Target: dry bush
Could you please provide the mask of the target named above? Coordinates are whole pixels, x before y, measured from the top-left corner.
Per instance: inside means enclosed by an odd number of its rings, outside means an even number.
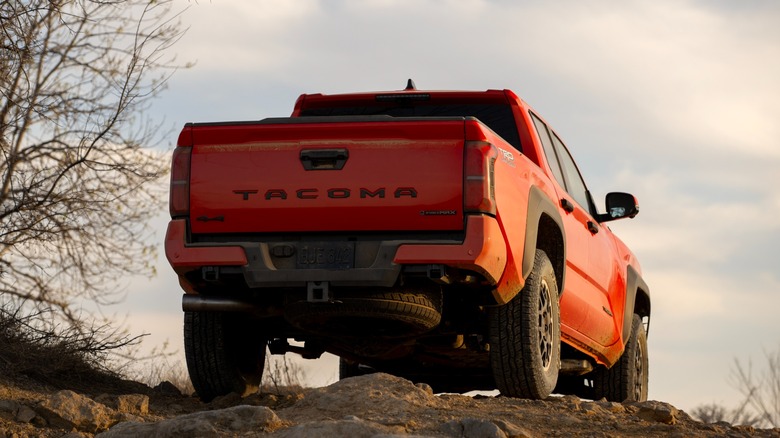
[[[754,415],[757,420],[756,425],[762,427],[780,427],[780,349],[773,352],[764,352],[765,366],[759,373],[754,373],[752,360],[748,359],[746,366],[736,359],[732,371],[731,382],[743,395],[742,408]]]
[[[694,408],[691,412],[691,416],[696,419],[705,423],[715,423],[724,422],[735,425],[758,426],[760,422],[758,418],[745,410],[744,406],[739,407],[732,409],[728,409],[721,405],[714,403],[701,405]]]
[[[149,362],[144,371],[130,376],[135,380],[151,387],[155,387],[166,381],[174,386],[183,394],[189,396],[193,395],[195,391],[188,374],[186,368],[181,361],[168,358],[158,358]]]
[[[138,352],[138,348],[132,348],[123,354],[124,362],[118,369],[120,373],[128,378],[153,388],[165,382],[172,384],[183,394],[189,396],[196,393],[189,377],[188,372],[179,352],[170,350],[166,342],[163,346],[154,349],[146,355],[142,355]]]
[[[136,343],[139,338],[131,338],[112,331],[111,326],[94,326],[85,331],[77,330],[70,326],[57,326],[51,310],[25,314],[19,309],[7,305],[0,307],[0,364],[3,376],[8,379],[22,375],[41,383],[57,388],[90,391],[102,390],[107,392],[127,386],[111,368],[109,356],[112,352]]]
[[[266,355],[263,377],[263,383],[260,391],[264,393],[273,393],[279,395],[285,395],[289,394],[300,393],[303,387],[303,383],[306,379],[305,373],[300,365],[292,359],[290,355],[287,354],[283,355]]]
[[[740,403],[736,408],[730,409],[716,403],[698,406],[691,411],[693,417],[705,423],[713,423],[723,421],[737,425],[744,425],[758,427],[780,427],[780,349],[773,352],[765,352],[766,367],[758,373],[754,373],[752,360],[748,359],[746,366],[736,358],[730,379],[730,384],[740,391],[743,397]]]

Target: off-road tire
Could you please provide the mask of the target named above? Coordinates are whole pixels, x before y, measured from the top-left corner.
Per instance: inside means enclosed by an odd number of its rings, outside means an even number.
[[[296,301],[285,305],[285,317],[290,324],[307,331],[326,332],[330,335],[343,336],[367,336],[400,337],[420,334],[435,328],[441,322],[442,292],[439,287],[414,290],[398,289],[336,292],[330,302],[318,302]]]
[[[218,396],[233,392],[243,395],[256,391],[261,382],[265,360],[266,349],[266,340],[256,337],[257,333],[252,331],[249,325],[241,316],[234,313],[208,312],[184,312],[184,343],[187,366],[192,383],[199,397],[207,402]]]
[[[601,367],[594,372],[593,382],[595,399],[605,398],[609,401],[619,402],[634,401],[646,401],[648,393],[648,353],[646,333],[640,317],[633,314],[632,331],[620,360],[610,368]]]
[[[523,289],[507,304],[490,309],[489,326],[490,361],[495,382],[500,392],[505,396],[535,399],[545,399],[556,386],[560,364],[560,319],[558,286],[553,266],[544,251],[536,250],[533,270],[529,276]]]

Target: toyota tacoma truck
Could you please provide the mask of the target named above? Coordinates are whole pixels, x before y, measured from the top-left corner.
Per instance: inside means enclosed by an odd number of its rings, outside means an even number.
[[[639,207],[634,196],[620,192],[607,193],[604,213],[598,209],[571,155],[558,133],[534,110],[510,90],[466,91],[420,91],[411,82],[401,91],[300,95],[290,117],[252,121],[185,124],[173,153],[170,192],[170,216],[164,251],[183,288],[184,340],[188,370],[196,392],[204,401],[231,392],[246,393],[257,389],[262,377],[266,354],[296,353],[312,360],[327,351],[340,357],[340,379],[376,371],[427,383],[437,392],[497,389],[506,396],[541,399],[554,392],[615,401],[646,400],[648,384],[647,334],[651,307],[649,290],[635,255],[611,231],[607,222],[636,216]]]

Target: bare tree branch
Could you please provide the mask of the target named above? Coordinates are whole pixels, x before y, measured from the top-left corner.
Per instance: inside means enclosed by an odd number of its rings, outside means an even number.
[[[167,161],[161,149],[151,149],[160,136],[160,123],[143,117],[144,112],[179,66],[168,52],[183,34],[179,13],[174,13],[171,1],[129,0],[104,1],[88,0],[0,0],[0,151],[0,299],[40,309],[54,307],[74,327],[84,326],[80,312],[73,305],[84,298],[102,306],[117,300],[120,290],[119,277],[152,274],[156,244],[150,241],[149,219],[164,208],[164,193],[159,182],[167,170]]]
[[[746,367],[736,358],[730,382],[743,394],[743,406],[755,414],[759,420],[760,426],[780,427],[780,349],[773,352],[764,352],[766,368],[759,375],[754,375],[752,361],[748,360]]]
[[[729,410],[722,406],[714,403],[698,406],[692,410],[692,416],[706,423],[713,423],[723,421],[737,425],[744,425],[758,427],[780,427],[780,348],[775,352],[764,352],[766,368],[758,375],[753,374],[753,362],[749,358],[745,366],[739,359],[735,359],[729,381],[742,395],[742,399],[736,408]]]

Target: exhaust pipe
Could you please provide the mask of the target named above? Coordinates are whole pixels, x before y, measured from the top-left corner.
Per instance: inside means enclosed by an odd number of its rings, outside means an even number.
[[[182,298],[182,310],[186,312],[241,312],[248,313],[259,311],[258,307],[248,302],[226,297],[207,297],[196,295],[185,294]]]

